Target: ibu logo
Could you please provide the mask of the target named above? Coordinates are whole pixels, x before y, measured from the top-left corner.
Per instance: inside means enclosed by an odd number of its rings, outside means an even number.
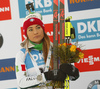
[[[53,0],[18,0],[19,8],[20,18],[23,18],[30,13],[28,11],[26,8],[26,5],[30,3],[32,3],[35,10],[33,11],[31,10],[33,9],[29,9],[32,11],[30,12],[34,12],[34,11],[40,13],[42,15],[54,14],[53,13]]]
[[[72,23],[75,29],[76,35],[76,39],[74,39],[80,41],[93,40],[100,39],[100,18],[91,18],[93,19],[88,19],[82,20],[72,21]],[[74,40],[73,39],[73,41],[74,41]]]

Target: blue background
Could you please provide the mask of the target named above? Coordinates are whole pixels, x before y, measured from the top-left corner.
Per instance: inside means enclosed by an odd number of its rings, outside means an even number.
[[[73,4],[70,4],[70,0],[68,0],[68,4],[69,12],[78,11],[82,10],[86,10],[91,9],[100,8],[100,0],[89,1],[85,2],[73,3],[75,4],[71,3]],[[76,0],[74,0],[74,1],[75,1]],[[79,0],[77,0],[77,1],[78,1]],[[82,0],[80,0],[80,1],[81,1]]]
[[[0,70],[3,66],[3,68],[8,67],[12,66],[11,67],[15,66],[15,58],[8,58],[10,59],[0,60]],[[11,71],[9,72],[1,72],[0,75],[0,82],[2,80],[15,79],[16,79],[15,72],[16,71]]]

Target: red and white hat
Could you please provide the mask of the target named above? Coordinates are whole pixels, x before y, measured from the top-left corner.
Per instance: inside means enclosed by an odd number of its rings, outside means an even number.
[[[34,13],[32,14],[31,14],[27,16],[26,17],[23,24],[23,31],[26,37],[27,35],[27,28],[32,25],[37,24],[41,26],[44,31],[45,31],[45,28],[43,23],[41,19],[42,19],[42,16],[38,13]]]

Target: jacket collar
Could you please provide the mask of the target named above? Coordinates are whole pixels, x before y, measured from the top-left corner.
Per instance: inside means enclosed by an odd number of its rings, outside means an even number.
[[[31,48],[35,46],[36,45],[31,44],[31,43],[27,38],[20,44],[22,48]]]
[[[36,45],[31,44],[29,40],[27,38],[22,42],[20,43],[22,44],[20,44],[22,48],[31,48],[35,46]],[[51,42],[50,41],[50,46],[53,47],[53,43]]]

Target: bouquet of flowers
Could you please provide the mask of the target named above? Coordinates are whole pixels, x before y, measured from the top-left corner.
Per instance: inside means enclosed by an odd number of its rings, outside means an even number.
[[[77,47],[79,45],[77,43],[73,44],[69,43],[71,44],[64,43],[62,44],[60,44],[55,51],[55,54],[58,55],[59,58],[61,63],[73,63],[77,62],[82,58],[84,57],[84,54],[82,50],[81,51],[81,46]]]

